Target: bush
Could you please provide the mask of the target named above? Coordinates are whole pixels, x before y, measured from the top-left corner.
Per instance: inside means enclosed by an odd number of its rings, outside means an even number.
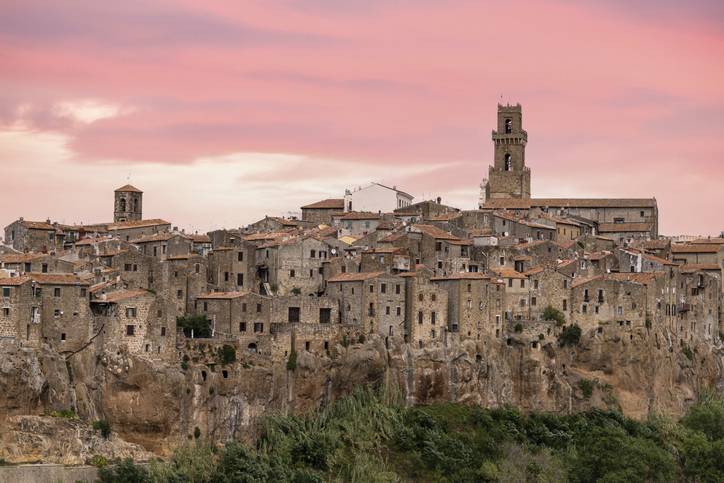
[[[564,313],[557,309],[549,305],[545,309],[543,315],[543,320],[550,321],[556,321],[556,326],[561,326],[565,325],[565,317]]]
[[[581,336],[582,332],[580,327],[576,324],[572,325],[564,328],[558,340],[561,347],[569,346],[573,346],[577,345],[580,341]]]
[[[177,328],[182,329],[185,336],[191,338],[193,333],[193,338],[209,338],[212,336],[211,325],[211,321],[207,319],[205,315],[191,315],[183,317],[177,317]]]
[[[293,287],[291,291],[291,294],[297,296],[301,294],[301,289],[297,287]]]
[[[100,431],[103,438],[108,439],[111,434],[111,428],[109,423],[105,420],[98,420],[93,422],[92,426],[94,430]]]
[[[288,371],[295,371],[297,367],[297,354],[295,350],[292,350],[290,354],[289,355],[286,367]]]
[[[107,466],[108,462],[107,458],[101,455],[95,455],[90,459],[89,464],[98,468],[102,468],[106,466]]]
[[[222,365],[230,364],[236,361],[236,349],[230,345],[225,344],[220,348],[218,350],[218,357]]]
[[[74,409],[72,408],[70,409],[58,410],[50,412],[50,416],[55,417],[69,419],[77,419],[78,417]]]
[[[523,327],[521,323],[517,323],[514,328],[514,332],[519,333],[520,333],[523,331]]]
[[[689,361],[693,361],[694,357],[694,355],[691,349],[688,345],[685,345],[682,349],[683,354],[686,356]]]
[[[582,379],[578,382],[578,386],[581,390],[583,394],[584,398],[588,399],[592,396],[594,387],[596,382],[588,379]]]
[[[129,457],[116,465],[110,465],[100,468],[98,475],[100,483],[145,483],[150,482],[149,472],[146,468],[136,465]]]

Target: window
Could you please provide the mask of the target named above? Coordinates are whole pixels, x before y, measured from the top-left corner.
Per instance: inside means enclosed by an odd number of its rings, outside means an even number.
[[[512,279],[508,279],[508,287],[512,288],[513,286],[513,279],[511,278]]]
[[[229,272],[224,272],[224,281],[227,282],[229,281]]]
[[[237,258],[239,262],[243,262],[244,258],[244,253],[240,251],[237,255]]]
[[[582,313],[586,314],[587,312],[587,305],[585,304],[583,305],[582,306]]]
[[[436,241],[436,251],[441,251],[442,249],[442,243],[438,241],[437,243]]]
[[[331,321],[331,308],[320,308],[319,311],[319,322],[322,324],[329,324]]]
[[[57,287],[55,287],[54,290],[54,297],[60,297],[61,295],[61,288]]]
[[[47,273],[48,271],[48,265],[47,263],[43,263],[41,266],[41,272],[43,273]]]
[[[242,312],[244,312],[244,314],[247,310],[247,303],[243,302],[245,303],[242,303]]]
[[[132,265],[130,264],[125,264],[124,267],[124,271],[129,272],[132,270]]]
[[[127,325],[126,328],[126,335],[129,336],[133,336],[135,332],[135,326],[133,325]]]
[[[163,337],[167,336],[166,335],[166,327],[161,327],[160,335]]]
[[[431,312],[431,323],[433,326],[436,322],[436,312],[432,311],[434,312]]]
[[[533,279],[533,288],[537,290],[539,287],[539,280],[535,279],[534,281]]]
[[[4,298],[6,298],[10,297],[11,292],[11,288],[9,287],[3,287],[2,290],[2,294]]]
[[[384,283],[382,283],[380,287],[380,290],[382,294],[386,293],[386,284]]]
[[[300,308],[298,307],[289,307],[288,310],[288,322],[291,323],[296,323],[300,321]]]
[[[471,285],[469,282],[467,285],[467,291],[469,294],[472,290]]]
[[[240,322],[239,325],[239,332],[246,332],[246,322]]]
[[[87,295],[87,289],[85,288],[81,288],[80,291],[80,296],[81,298],[85,298]]]
[[[568,281],[569,280],[565,279],[563,281],[563,288],[566,289],[568,288]]]
[[[55,318],[59,318],[61,316],[61,312],[60,309],[54,309],[54,316]]]
[[[531,300],[531,305],[533,306],[537,306],[537,299],[536,297],[532,297]]]
[[[127,307],[126,310],[126,317],[129,318],[136,318],[137,310],[135,307]]]
[[[432,293],[434,294],[431,294],[431,301],[435,302],[436,300],[436,294]]]
[[[567,300],[565,299],[563,299],[562,304],[563,311],[567,311]]]
[[[262,311],[262,305],[261,303],[257,303],[256,308],[256,312],[259,313]]]
[[[502,255],[499,259],[499,265],[505,265],[505,259]]]
[[[521,279],[520,282],[520,288],[525,288],[525,279]]]
[[[424,316],[422,311],[419,311],[418,314],[418,324],[423,324]]]
[[[421,303],[424,299],[424,294],[422,293],[421,292],[418,296],[418,299]]]
[[[310,253],[310,258],[315,258],[316,256],[316,252],[315,250],[311,250]]]
[[[259,322],[255,322],[257,323],[254,323],[254,333],[262,333],[264,329],[264,324]]]
[[[183,297],[183,291],[181,290],[177,290],[177,299],[182,299]]]
[[[506,134],[511,134],[512,132],[512,120],[510,119],[505,119],[504,126],[504,130]]]
[[[401,316],[401,307],[396,307],[396,314],[398,317]]]
[[[3,317],[5,317],[6,318],[10,316],[10,308],[5,307],[4,309],[3,307]]]
[[[369,285],[369,291],[370,293],[374,293],[374,287],[373,285]]]
[[[385,313],[385,315],[390,315],[390,307],[388,306],[386,306]]]
[[[506,153],[504,158],[505,162],[505,171],[511,171],[512,169],[512,156],[508,153]]]
[[[401,292],[401,288],[400,284],[396,284],[395,292],[396,294],[400,294]]]
[[[244,274],[242,273],[238,273],[237,276],[237,286],[242,287],[243,287],[244,283]]]
[[[203,308],[204,312],[207,312],[208,310],[208,302],[204,302],[203,304]]]
[[[643,218],[645,217],[645,213],[644,211],[640,211],[640,217]]]

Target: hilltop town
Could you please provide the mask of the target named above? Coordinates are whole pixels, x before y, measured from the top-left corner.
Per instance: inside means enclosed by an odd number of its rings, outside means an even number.
[[[270,411],[294,411],[318,407],[364,383],[395,384],[411,404],[450,400],[489,406],[513,404],[527,410],[566,412],[592,407],[615,408],[637,418],[651,413],[682,414],[702,391],[722,385],[724,238],[716,237],[679,241],[660,236],[657,199],[533,199],[525,152],[527,138],[520,105],[500,105],[492,136],[494,156],[475,211],[446,205],[442,199],[420,200],[396,187],[372,183],[302,206],[299,218],[266,217],[248,225],[200,234],[177,229],[174,221],[143,218],[143,191],[128,184],[115,190],[108,223],[73,225],[19,218],[4,229],[4,244],[0,246],[0,350],[4,355],[0,371],[1,457],[9,461],[59,461],[56,437],[68,425],[107,420],[120,441],[112,449],[93,442],[76,448],[79,455],[97,452],[143,457],[148,450],[160,454],[196,433],[216,441],[244,437],[257,417]],[[81,421],[59,421],[48,414],[71,410]],[[27,435],[40,432],[31,444]]]

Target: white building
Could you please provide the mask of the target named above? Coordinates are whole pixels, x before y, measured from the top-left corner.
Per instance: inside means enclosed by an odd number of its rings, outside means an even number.
[[[366,186],[358,188],[354,190],[346,190],[344,200],[344,212],[355,211],[359,212],[388,213],[396,209],[406,207],[412,204],[414,197],[407,193],[397,190],[395,186],[391,188],[378,183],[373,182]]]

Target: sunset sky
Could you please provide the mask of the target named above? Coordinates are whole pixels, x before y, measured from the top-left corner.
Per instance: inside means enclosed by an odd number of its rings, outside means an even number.
[[[280,215],[321,198],[341,197],[345,188],[376,181],[398,186],[420,199],[441,196],[446,203],[470,210],[477,205],[480,183],[492,158],[491,134],[498,102],[521,103],[529,139],[526,156],[535,197],[657,197],[663,234],[717,234],[724,229],[724,4],[719,0],[506,1],[340,0],[187,1],[183,0],[66,1],[0,0],[0,226],[19,218],[92,223],[112,220],[112,190],[128,182],[144,190],[144,217],[165,219],[192,231],[241,226],[266,215]]]

